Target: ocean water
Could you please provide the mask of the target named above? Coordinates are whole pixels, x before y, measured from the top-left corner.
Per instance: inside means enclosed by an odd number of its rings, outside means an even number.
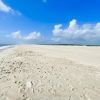
[[[6,49],[12,47],[12,45],[4,44],[0,44],[0,50]]]

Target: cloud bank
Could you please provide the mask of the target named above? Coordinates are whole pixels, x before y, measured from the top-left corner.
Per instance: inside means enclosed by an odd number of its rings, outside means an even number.
[[[79,41],[84,40],[88,40],[88,41],[92,40],[90,41],[100,40],[100,23],[92,24],[83,24],[81,25],[77,24],[77,20],[73,19],[72,22],[71,20],[68,26],[69,27],[63,28],[62,29],[63,25],[61,24],[55,25],[54,28],[52,32],[53,32],[53,36],[56,38],[63,38],[61,39],[65,38],[67,41],[67,39],[70,40],[81,40]]]
[[[10,38],[23,40],[35,40],[40,38],[41,37],[41,33],[39,32],[32,32],[25,36],[24,37],[21,33],[21,31],[17,31],[12,33],[9,35]]]

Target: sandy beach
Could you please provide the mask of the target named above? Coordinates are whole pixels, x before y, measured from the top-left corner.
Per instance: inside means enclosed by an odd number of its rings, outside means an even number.
[[[7,50],[0,51],[0,100],[100,100],[100,47],[93,46],[59,46],[53,45],[55,46],[49,45],[19,45],[14,47],[6,49]]]

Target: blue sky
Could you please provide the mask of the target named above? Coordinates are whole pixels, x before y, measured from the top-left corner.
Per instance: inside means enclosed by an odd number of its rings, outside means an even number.
[[[100,0],[0,0],[0,43],[83,43],[100,44]]]

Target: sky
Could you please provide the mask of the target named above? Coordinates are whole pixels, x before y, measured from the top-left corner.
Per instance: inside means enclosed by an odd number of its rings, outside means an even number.
[[[44,43],[48,44],[49,43],[61,43],[66,44],[64,43],[87,44],[100,44],[100,0],[0,0],[0,44],[15,44],[34,43]]]

